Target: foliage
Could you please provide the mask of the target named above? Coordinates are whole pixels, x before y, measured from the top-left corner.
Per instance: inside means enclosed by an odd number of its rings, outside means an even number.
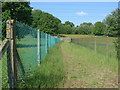
[[[118,17],[119,13],[118,12],[120,9],[117,9],[114,11],[104,19],[104,23],[105,23],[107,27],[106,32],[107,35],[116,35],[117,34],[119,29],[118,28],[118,19],[119,21]]]
[[[33,72],[32,71],[28,77],[27,75],[25,81],[20,82],[18,87],[21,88],[53,88],[58,87],[61,82],[63,82],[63,78],[65,75],[64,61],[62,55],[60,47],[60,43],[59,43],[55,45],[56,46],[52,48],[43,61],[40,66],[37,66]]]
[[[71,27],[75,26],[72,22],[68,21],[67,22],[66,20],[65,25],[70,25]]]
[[[75,27],[73,26],[72,28],[71,25],[65,24],[61,24],[61,22],[58,26],[59,35],[60,34],[74,34],[75,32]]]
[[[32,13],[33,20],[32,24],[32,28],[33,26],[34,28],[39,29],[39,30],[49,34],[58,34],[59,33],[58,30],[58,24],[62,22],[57,18],[56,18],[52,15],[48,13],[46,13],[40,10],[33,10]]]
[[[99,35],[103,35],[106,29],[106,27],[104,23],[100,22],[96,22],[94,25],[94,34]]]
[[[28,2],[3,2],[2,5],[2,21],[6,21],[8,19],[14,19],[23,23],[25,23],[29,25],[31,24],[31,14],[32,8],[30,7],[30,3]]]
[[[57,36],[58,38],[61,37],[66,37],[64,35],[58,34]]]
[[[79,34],[91,34],[92,32],[93,24],[91,23],[81,23],[83,24],[79,24],[81,25],[76,27],[76,32],[74,33]]]
[[[28,2],[2,2],[2,34],[4,39],[5,35],[5,31],[6,25],[6,20],[11,19],[13,19],[21,22],[26,24],[30,25],[32,21],[31,15],[32,7],[30,7],[30,3]]]

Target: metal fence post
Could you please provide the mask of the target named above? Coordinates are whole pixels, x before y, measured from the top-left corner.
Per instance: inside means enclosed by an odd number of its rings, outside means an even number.
[[[47,35],[47,53],[49,50],[49,35]]]
[[[107,57],[109,52],[107,51],[109,50],[108,47],[109,46],[108,41],[108,37],[107,35],[107,39],[106,48],[106,55]]]
[[[45,46],[46,50],[46,55],[48,50],[47,45],[47,41],[48,43],[47,39],[47,35],[46,33],[45,40],[45,44],[46,48]]]
[[[95,38],[94,49],[96,53],[96,37],[95,35]]]
[[[37,49],[38,53],[37,51],[37,57],[38,65],[40,65],[40,30],[37,30],[37,43],[38,41],[37,46],[38,46],[37,48],[38,50]]]
[[[16,38],[15,25],[15,21],[13,20],[7,20],[6,24],[7,22],[6,27],[6,37],[10,43],[10,48],[8,49],[8,53],[6,53],[10,55],[7,55],[8,61],[8,67],[11,67],[9,68],[8,68],[8,72],[9,80],[13,80],[11,81],[9,81],[9,87],[11,88],[15,88],[17,84],[17,75],[16,60],[16,47],[15,49],[16,41],[15,42]],[[13,70],[10,70],[11,69]]]

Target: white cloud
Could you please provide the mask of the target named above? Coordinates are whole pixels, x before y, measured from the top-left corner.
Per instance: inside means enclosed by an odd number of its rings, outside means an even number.
[[[88,14],[88,13],[82,11],[80,12],[74,13],[81,16],[84,16]]]

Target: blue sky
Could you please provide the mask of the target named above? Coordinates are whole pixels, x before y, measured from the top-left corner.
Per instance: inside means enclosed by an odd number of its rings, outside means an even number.
[[[84,22],[90,22],[94,23],[98,21],[101,21],[109,14],[114,10],[117,8],[118,8],[118,3],[116,2],[32,2],[30,3],[31,7],[33,7],[35,9],[39,9],[45,12],[47,12],[60,19],[62,22],[63,24],[66,21],[70,21],[74,23],[75,25],[79,25]]]

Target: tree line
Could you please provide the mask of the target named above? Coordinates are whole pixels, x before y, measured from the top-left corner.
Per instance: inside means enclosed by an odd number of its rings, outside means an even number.
[[[82,23],[79,25],[75,26],[73,22],[67,21],[65,23],[61,23],[61,20],[51,14],[44,12],[41,10],[31,10],[34,8],[30,7],[30,2],[2,2],[2,21],[3,23],[2,28],[3,32],[5,29],[5,24],[6,20],[10,19],[14,19],[21,22],[26,24],[30,26],[46,33],[55,35],[60,34],[81,34],[90,35],[88,34],[95,35],[118,35],[118,13],[120,9],[118,9],[118,8],[109,14],[102,22],[100,21],[99,21],[95,23],[94,24],[90,22],[86,22]]]
[[[101,35],[118,35],[118,29],[119,31],[118,26],[118,19],[119,21],[118,16],[119,15],[118,12],[120,9],[117,9],[115,10],[105,18],[102,22],[100,21],[99,21],[94,24],[93,24],[89,22],[85,22],[75,27],[73,23],[68,21],[63,24],[58,25],[60,30],[59,31],[62,35],[62,33],[67,34],[83,34],[90,35],[88,34]]]
[[[30,6],[30,2],[2,2],[2,34],[3,38],[5,37],[5,33],[3,32],[7,31],[4,29],[6,28],[5,26],[6,20],[10,19],[14,19],[20,22],[28,25],[34,28],[39,29],[39,30],[49,34],[55,35],[60,34],[83,34],[90,35],[88,34],[95,35],[120,35],[120,26],[119,28],[120,22],[120,8],[118,8],[109,14],[102,22],[100,21],[99,21],[94,24],[89,22],[85,22],[77,26],[75,26],[72,22],[68,21],[64,22],[66,23],[61,23],[61,20],[57,18],[51,14],[44,12],[40,10],[31,10],[34,9]],[[117,44],[116,43],[117,49],[117,54],[120,59],[120,37],[118,37]]]

